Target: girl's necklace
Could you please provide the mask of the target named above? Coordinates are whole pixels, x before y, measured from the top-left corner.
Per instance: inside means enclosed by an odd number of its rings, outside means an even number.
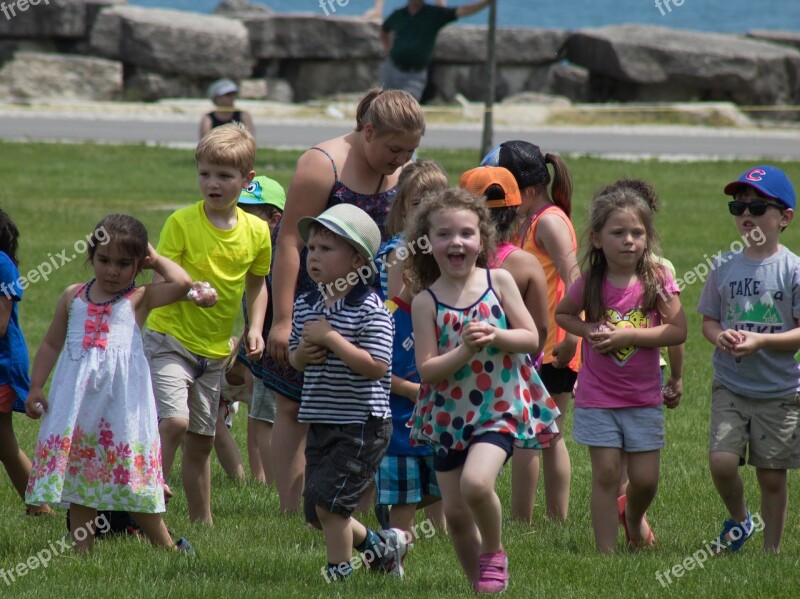
[[[92,278],[86,286],[84,294],[88,303],[99,306],[104,306],[112,304],[116,302],[126,295],[135,288],[135,280],[126,288],[118,293],[113,297],[111,299],[104,302],[95,302],[90,299],[90,291],[93,285],[96,281],[96,278]]]

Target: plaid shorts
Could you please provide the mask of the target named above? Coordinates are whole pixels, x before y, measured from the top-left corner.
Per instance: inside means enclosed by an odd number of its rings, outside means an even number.
[[[404,505],[417,504],[426,496],[441,497],[433,465],[433,456],[387,456],[383,458],[376,476],[376,486],[377,492],[376,503],[383,505]]]

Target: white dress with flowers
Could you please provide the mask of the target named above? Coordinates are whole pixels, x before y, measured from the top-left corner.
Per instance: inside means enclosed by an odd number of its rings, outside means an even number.
[[[26,503],[37,505],[45,503],[63,505],[72,503],[105,510],[123,510],[138,513],[158,513],[164,511],[161,451],[155,403],[148,365],[143,351],[140,331],[128,295],[112,305],[101,306],[87,303],[83,286],[71,303],[65,345],[55,369],[48,398],[49,409],[42,420],[26,495]]]

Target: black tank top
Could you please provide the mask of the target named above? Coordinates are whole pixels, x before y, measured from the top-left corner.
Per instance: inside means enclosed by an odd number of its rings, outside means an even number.
[[[215,116],[215,112],[208,113],[212,123],[212,128],[214,128],[227,124],[234,122],[241,122],[241,111],[234,111],[231,119],[227,121],[220,120]]]

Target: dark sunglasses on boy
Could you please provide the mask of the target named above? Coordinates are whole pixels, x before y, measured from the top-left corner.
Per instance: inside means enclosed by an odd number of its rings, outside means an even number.
[[[752,216],[760,216],[764,214],[769,206],[784,211],[784,205],[772,203],[762,201],[746,202],[734,200],[735,201],[728,201],[729,213],[735,216],[742,216],[746,208]]]

